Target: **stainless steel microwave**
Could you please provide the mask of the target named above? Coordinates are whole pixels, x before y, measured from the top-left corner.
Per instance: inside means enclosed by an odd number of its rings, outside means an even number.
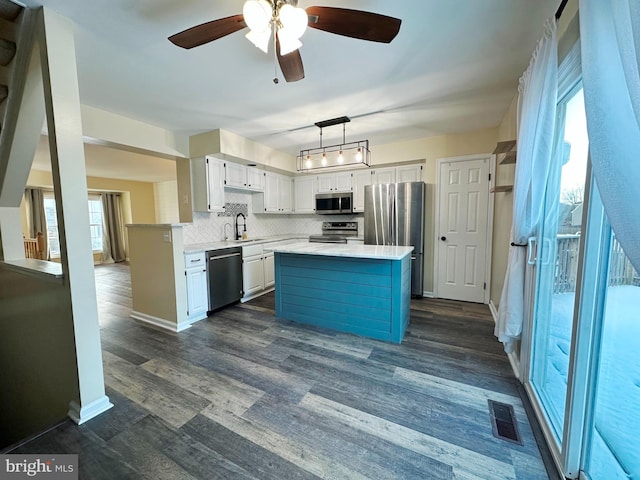
[[[353,214],[353,209],[352,192],[344,192],[342,193],[328,193],[316,194],[316,214]]]

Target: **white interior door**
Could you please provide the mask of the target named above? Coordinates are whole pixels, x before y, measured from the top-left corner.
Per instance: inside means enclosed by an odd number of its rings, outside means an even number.
[[[437,296],[442,298],[481,303],[485,302],[487,255],[488,206],[490,158],[470,159],[472,160],[445,161],[440,164],[439,193],[439,209],[437,231],[438,240],[437,255]]]

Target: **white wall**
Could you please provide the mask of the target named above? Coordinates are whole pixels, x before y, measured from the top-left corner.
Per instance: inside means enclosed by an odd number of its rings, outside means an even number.
[[[167,181],[165,182],[158,182],[153,184],[154,197],[155,203],[155,214],[156,223],[179,223],[179,216],[178,193],[177,181]]]

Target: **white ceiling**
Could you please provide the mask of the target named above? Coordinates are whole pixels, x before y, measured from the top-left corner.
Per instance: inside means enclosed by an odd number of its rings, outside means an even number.
[[[193,25],[242,12],[243,0],[25,0],[28,6],[44,5],[70,19],[74,23],[81,102],[188,135],[221,128],[295,155],[300,148],[317,146],[319,137],[314,122],[345,115],[353,120],[347,127],[347,141],[369,138],[372,145],[449,133],[462,132],[498,125],[516,91],[518,78],[526,67],[542,31],[544,20],[554,14],[560,0],[304,0],[297,2],[302,8],[317,4],[371,11],[403,19],[400,33],[390,45],[367,42],[310,29],[303,35],[301,52],[307,77],[299,82],[273,84],[275,60],[256,48],[238,32],[190,51],[179,48],[168,42],[167,37]],[[341,127],[325,128],[325,144],[342,137]]]

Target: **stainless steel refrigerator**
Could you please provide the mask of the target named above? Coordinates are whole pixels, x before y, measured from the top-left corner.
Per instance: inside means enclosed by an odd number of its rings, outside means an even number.
[[[424,244],[424,216],[425,184],[421,182],[369,185],[364,188],[364,244],[387,245],[414,246],[411,259],[411,296],[423,296],[423,286],[424,264],[423,256]]]

